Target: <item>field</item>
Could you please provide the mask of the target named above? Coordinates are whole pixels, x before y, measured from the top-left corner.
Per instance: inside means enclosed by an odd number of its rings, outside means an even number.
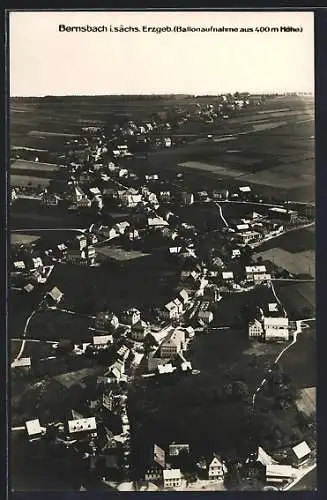
[[[50,185],[51,178],[40,177],[25,175],[20,175],[12,174],[10,177],[10,181],[12,186],[15,187],[27,187],[29,186],[33,187],[37,187],[41,186],[42,188],[47,187]]]
[[[299,319],[311,317],[315,315],[316,304],[315,291],[315,283],[306,282],[308,283],[302,283],[288,284],[284,285],[276,282],[274,286],[278,296],[289,315],[290,319]]]
[[[305,274],[315,278],[315,252],[309,250],[301,252],[294,254],[280,248],[274,248],[256,254],[257,257],[262,257],[263,261],[269,261],[273,263],[273,264],[286,270],[292,274],[297,275]]]
[[[300,389],[316,386],[317,380],[317,374],[316,363],[317,359],[316,340],[316,332],[315,328],[309,329],[304,329],[299,336],[295,345],[290,348],[281,359],[280,363],[285,372],[290,376],[294,384]]]
[[[124,262],[141,258],[149,256],[151,254],[144,253],[140,251],[126,251],[121,248],[117,247],[100,247],[96,250],[98,254],[106,258],[120,262]]]
[[[29,324],[27,338],[44,340],[56,342],[64,339],[68,339],[76,342],[89,341],[92,337],[92,332],[88,330],[88,326],[93,326],[91,319],[85,316],[75,315],[59,311],[52,310],[48,311],[42,311],[35,314]]]
[[[36,174],[38,171],[45,172],[54,172],[59,170],[59,169],[58,165],[54,164],[37,162],[18,159],[13,162],[10,166],[11,170],[33,170]]]
[[[315,226],[313,224],[311,227],[305,228],[300,229],[283,234],[276,239],[268,241],[264,243],[260,246],[260,251],[264,251],[272,249],[277,247],[293,254],[304,251],[309,250],[315,250],[316,246]],[[262,211],[258,210],[260,213]],[[225,206],[224,211],[225,213]]]
[[[11,246],[12,245],[24,245],[34,243],[40,239],[40,236],[36,235],[27,234],[23,233],[11,232],[10,239]]]
[[[296,402],[298,410],[301,411],[309,416],[314,415],[315,415],[316,411],[316,387],[309,387],[301,390],[300,394],[300,398]]]

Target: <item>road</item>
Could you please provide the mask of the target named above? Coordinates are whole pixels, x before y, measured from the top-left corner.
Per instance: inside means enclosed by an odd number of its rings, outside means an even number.
[[[16,357],[11,364],[11,367],[13,367],[17,361],[21,358],[24,351],[25,346],[26,342],[26,336],[29,324],[31,320],[38,310],[38,308],[32,311],[32,312],[27,319],[25,324],[23,333],[22,338],[22,343],[19,352]]]

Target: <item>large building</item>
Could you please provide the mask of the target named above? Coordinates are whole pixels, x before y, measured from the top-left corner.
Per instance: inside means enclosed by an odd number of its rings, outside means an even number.
[[[184,349],[185,339],[185,331],[178,329],[174,329],[162,342],[159,349],[160,353],[160,357],[165,358],[171,358],[175,356]]]

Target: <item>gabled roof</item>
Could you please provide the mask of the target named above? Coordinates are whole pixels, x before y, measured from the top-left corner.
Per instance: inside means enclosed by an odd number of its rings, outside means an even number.
[[[163,479],[166,480],[181,479],[181,473],[180,469],[164,469],[163,472]]]
[[[221,461],[215,456],[209,464],[209,467],[221,467],[222,465]]]
[[[53,288],[47,295],[51,296],[55,301],[60,300],[63,295],[63,294],[57,287],[53,287]]]
[[[39,419],[33,419],[35,420],[30,420],[25,422],[26,429],[29,436],[34,436],[39,434],[42,432],[42,428],[41,428]]]
[[[306,441],[304,441],[300,443],[292,448],[292,450],[295,454],[298,459],[302,459],[303,458],[310,453],[311,453],[311,450]]]
[[[112,335],[105,335],[101,336],[102,335],[98,336],[94,336],[93,339],[93,344],[96,345],[105,345],[109,343],[112,343],[113,339]]]

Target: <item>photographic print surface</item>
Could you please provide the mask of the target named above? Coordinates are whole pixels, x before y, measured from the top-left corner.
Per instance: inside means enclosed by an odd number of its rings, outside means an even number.
[[[314,77],[314,20],[311,12],[237,12],[17,11],[9,13],[10,147],[9,177],[10,247],[8,255],[10,376],[11,380],[10,479],[12,491],[46,490],[173,491],[316,490],[315,174]]]

